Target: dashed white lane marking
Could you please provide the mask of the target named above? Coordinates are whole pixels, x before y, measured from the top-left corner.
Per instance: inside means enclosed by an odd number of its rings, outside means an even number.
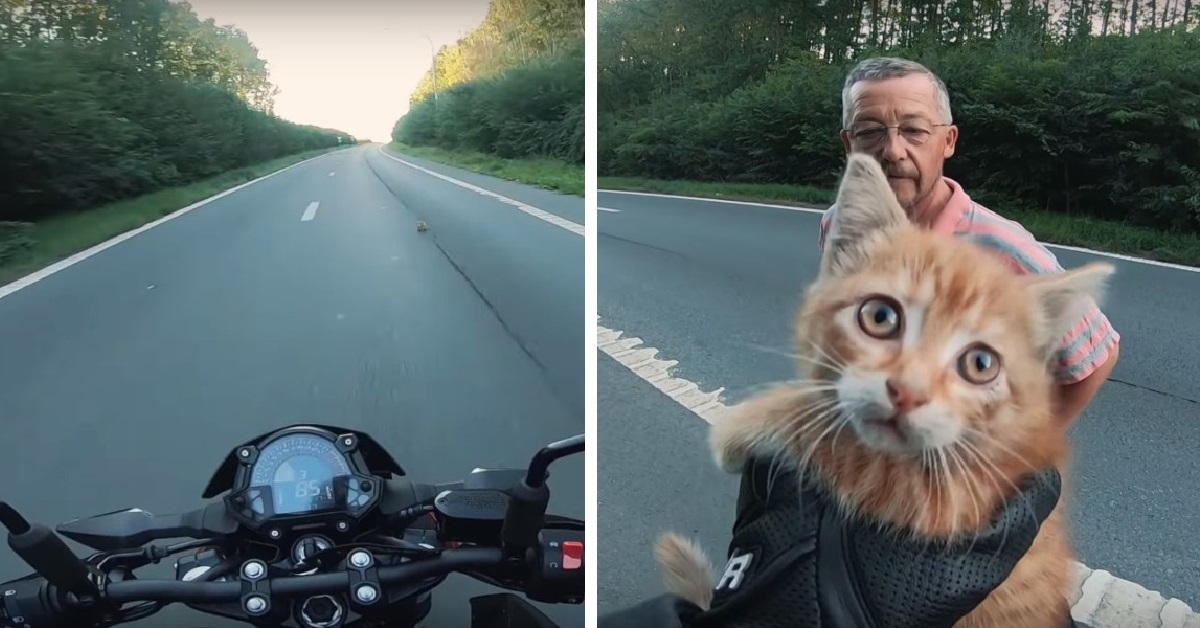
[[[309,204],[306,208],[301,217],[300,221],[310,221],[314,219],[316,215],[319,206],[319,202],[314,201]]]
[[[1168,599],[1133,582],[1117,578],[1107,571],[1100,569],[1094,570],[1076,561],[1071,602],[1073,618],[1094,628],[1200,628],[1200,615],[1179,599]],[[729,407],[721,399],[724,388],[704,392],[698,384],[670,374],[679,362],[660,358],[657,348],[644,346],[642,340],[597,324],[597,348],[705,421],[712,423]]]
[[[618,213],[622,210],[617,209],[597,206],[597,209],[600,211]]]
[[[326,153],[301,161],[253,180],[237,185],[217,194],[177,210],[163,217],[123,233],[34,272],[6,285],[0,287],[0,298],[5,297],[89,258],[103,251],[166,222],[173,220],[207,204],[286,171],[333,153]]]
[[[328,175],[329,177],[333,177],[335,176],[335,172],[329,172]]]
[[[486,197],[492,198],[515,207],[527,214],[581,236],[586,235],[584,226],[535,207],[501,195],[486,189],[433,171],[390,154],[381,146],[379,150],[380,154],[392,160],[434,177],[464,188]]]
[[[724,199],[621,190],[597,189],[598,193],[617,194],[677,199],[714,203],[773,208],[817,214],[824,214],[824,209],[786,205]],[[1195,273],[1200,273],[1200,268],[1178,264],[1147,259],[1130,255],[1094,250],[1076,246],[1053,244],[1045,244],[1048,248],[1065,250],[1110,258],[1123,261]]]

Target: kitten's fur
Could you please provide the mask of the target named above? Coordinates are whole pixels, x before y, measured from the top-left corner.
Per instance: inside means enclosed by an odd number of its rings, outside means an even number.
[[[1053,349],[1090,303],[1098,300],[1114,267],[1101,262],[1056,275],[1017,275],[995,255],[969,243],[912,226],[896,200],[877,161],[856,154],[849,158],[818,279],[809,289],[797,320],[796,340],[802,382],[779,385],[744,402],[716,422],[709,438],[718,465],[735,474],[751,454],[781,456],[830,485],[847,514],[888,521],[918,536],[940,538],[980,532],[1005,500],[1015,497],[1017,479],[1034,469],[1066,465],[1068,453],[1064,430],[1052,417],[1052,384],[1047,368]],[[1041,628],[1062,625],[1067,617],[1070,551],[1062,500],[1008,580],[955,628]],[[713,575],[705,554],[691,542],[671,533],[661,536],[654,551],[670,590],[706,608],[711,604]],[[895,423],[889,379],[922,401]],[[876,304],[860,319],[860,306],[869,301]]]

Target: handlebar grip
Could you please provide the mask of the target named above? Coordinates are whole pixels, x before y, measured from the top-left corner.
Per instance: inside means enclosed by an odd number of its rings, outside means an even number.
[[[42,524],[30,524],[26,531],[8,534],[8,544],[10,548],[48,582],[60,589],[82,596],[95,593],[97,589],[90,578],[90,572],[86,563],[76,555],[57,534]]]

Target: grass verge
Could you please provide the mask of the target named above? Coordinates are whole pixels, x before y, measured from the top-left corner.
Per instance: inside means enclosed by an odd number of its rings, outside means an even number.
[[[474,172],[583,197],[584,193],[584,166],[551,159],[509,159],[477,152],[451,151],[439,148],[414,146],[393,142],[388,146],[395,152],[442,163]]]
[[[158,219],[186,206],[293,164],[335,149],[322,149],[292,155],[232,171],[184,186],[163,189],[147,195],[105,205],[89,210],[54,217],[32,224],[19,235],[26,240],[20,251],[0,262],[0,285],[4,285],[21,277],[120,234]]]
[[[1170,232],[1116,222],[1057,213],[996,206],[995,210],[1007,217],[1019,222],[1042,242],[1086,248],[1141,257],[1159,261],[1200,267],[1200,235],[1180,232]],[[620,177],[599,177],[598,184],[599,189],[613,189],[792,205],[804,207],[827,207],[835,197],[835,191],[815,187],[798,185],[725,183],[674,181]]]

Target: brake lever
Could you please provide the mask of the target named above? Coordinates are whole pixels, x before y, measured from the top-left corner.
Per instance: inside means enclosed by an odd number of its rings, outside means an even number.
[[[506,553],[514,557],[522,555],[526,549],[536,547],[539,542],[539,535],[543,527],[551,493],[546,483],[550,464],[564,457],[584,451],[586,437],[581,434],[548,445],[536,453],[528,467],[526,477],[509,491],[510,500],[501,531],[501,536]]]

